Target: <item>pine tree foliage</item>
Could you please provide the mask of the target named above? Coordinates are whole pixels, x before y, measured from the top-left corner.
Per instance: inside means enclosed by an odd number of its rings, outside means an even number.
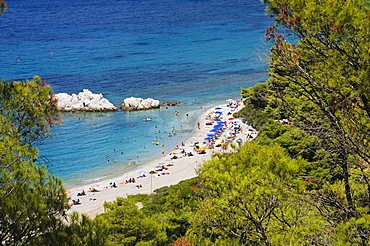
[[[274,45],[271,50],[269,73],[269,88],[278,99],[282,102],[281,106],[288,115],[289,119],[302,130],[319,138],[322,146],[325,150],[325,161],[338,170],[336,181],[344,187],[344,201],[338,202],[338,192],[334,190],[328,190],[317,197],[325,205],[329,205],[341,210],[340,221],[348,221],[363,218],[363,209],[368,210],[370,157],[370,97],[370,13],[368,1],[360,0],[351,1],[343,0],[333,0],[325,3],[315,0],[304,1],[300,0],[287,1],[283,0],[268,0],[268,12],[275,20],[275,25],[269,28],[266,33],[266,38],[272,41]],[[367,187],[363,196],[359,201],[355,195],[356,191],[352,179],[359,173],[362,181]],[[357,229],[358,234],[365,242],[369,235],[368,229]]]
[[[52,99],[51,89],[37,76],[32,80],[24,82],[9,82],[1,81],[0,86],[0,135],[1,139],[0,146],[0,243],[6,245],[28,244],[39,236],[52,232],[56,228],[62,226],[62,220],[65,216],[67,205],[63,187],[60,180],[46,171],[45,167],[34,164],[38,157],[38,153],[33,144],[44,139],[54,120],[57,120],[57,111],[56,106]]]

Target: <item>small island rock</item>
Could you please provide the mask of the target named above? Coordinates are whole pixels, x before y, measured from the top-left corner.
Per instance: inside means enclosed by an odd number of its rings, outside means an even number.
[[[160,107],[160,103],[159,100],[157,100],[150,98],[145,99],[139,98],[131,97],[124,99],[124,100],[121,105],[121,109],[126,110],[146,110],[154,108],[158,108]]]
[[[85,89],[77,95],[75,94],[70,95],[66,93],[59,93],[55,95],[55,97],[58,103],[58,109],[62,111],[71,112],[79,111],[90,112],[115,111],[118,109],[100,94],[95,94],[88,90],[89,89]]]

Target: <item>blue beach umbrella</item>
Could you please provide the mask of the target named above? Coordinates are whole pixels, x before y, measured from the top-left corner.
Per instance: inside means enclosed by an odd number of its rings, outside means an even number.
[[[215,133],[211,133],[207,134],[207,136],[211,137],[215,136]]]
[[[222,114],[222,112],[221,111],[217,111],[214,113],[218,114]]]
[[[215,110],[221,110],[223,108],[219,107],[216,107]]]
[[[212,140],[212,138],[210,137],[206,137],[208,138],[204,138],[204,140]]]
[[[211,132],[216,132],[220,129],[215,128],[211,130],[209,131]]]

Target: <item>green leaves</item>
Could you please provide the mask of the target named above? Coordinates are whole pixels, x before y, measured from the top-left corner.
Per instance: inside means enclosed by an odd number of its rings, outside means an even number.
[[[174,186],[166,187],[156,190],[156,194],[131,196],[127,198],[119,198],[114,202],[105,204],[106,212],[98,217],[103,220],[107,225],[108,234],[107,241],[107,245],[168,245],[185,235],[189,225],[189,220],[196,206],[196,201],[194,193],[196,189],[197,179],[193,179],[180,182]]]
[[[194,244],[198,245],[217,244],[221,241],[237,245],[252,244],[261,245],[271,245],[274,240],[274,236],[283,233],[287,236],[290,229],[296,221],[291,216],[298,213],[302,202],[297,201],[298,193],[303,187],[297,176],[305,165],[303,161],[289,158],[279,146],[270,147],[253,144],[246,144],[238,153],[221,156],[219,160],[215,158],[208,162],[200,169],[199,176],[201,189],[200,194],[202,198],[199,209],[191,221],[192,225],[188,235]],[[299,220],[303,219],[298,215]]]
[[[286,127],[277,125],[271,121],[265,120],[258,138],[260,144],[278,143],[285,148],[291,156],[301,156],[311,162],[305,168],[305,181],[316,203],[312,203],[323,218],[333,225],[332,235],[340,232],[335,230],[355,218],[361,218],[369,203],[369,153],[370,106],[369,102],[370,88],[370,51],[370,23],[368,19],[370,11],[367,1],[359,0],[352,1],[334,0],[325,3],[315,0],[268,0],[268,12],[275,20],[275,26],[267,29],[266,38],[273,41],[270,58],[269,77],[266,91],[278,104],[272,117],[279,120],[283,115],[293,123]],[[347,235],[347,242],[366,244],[370,234],[367,229],[352,227],[353,231]],[[330,244],[341,242],[338,237],[329,239]],[[264,114],[268,107],[259,109]],[[253,105],[247,97],[247,106]]]
[[[291,109],[294,114],[294,121],[312,134],[315,134],[336,144],[340,142],[342,147],[353,153],[360,155],[366,162],[369,158],[368,153],[370,147],[364,139],[368,138],[370,111],[369,103],[370,87],[370,73],[369,69],[370,61],[369,51],[370,35],[370,21],[363,21],[368,19],[369,11],[363,0],[353,1],[331,1],[327,5],[316,1],[288,1],[274,0],[269,2],[269,11],[278,20],[274,31],[279,33],[279,27],[283,31],[291,31],[297,37],[294,44],[290,44],[288,39],[283,42],[276,42],[271,51],[270,66],[269,72],[271,88]],[[289,23],[288,18],[295,18],[295,23]],[[301,107],[308,104],[307,108]],[[319,124],[322,130],[318,129]]]
[[[38,141],[42,141],[46,136],[52,125],[59,120],[56,102],[50,87],[37,76],[35,76],[33,80],[24,82],[16,82],[8,83],[5,81],[0,82],[0,113],[8,119],[8,124],[12,125],[19,135],[20,143],[30,145]]]
[[[4,244],[29,244],[37,241],[40,235],[48,235],[61,226],[67,207],[67,201],[61,181],[57,178],[49,174],[43,166],[38,166],[34,163],[37,158],[37,149],[32,144],[46,137],[50,126],[48,118],[56,114],[56,107],[50,101],[51,89],[40,82],[40,77],[35,77],[33,81],[8,83],[3,80],[0,84],[0,169],[0,242]]]

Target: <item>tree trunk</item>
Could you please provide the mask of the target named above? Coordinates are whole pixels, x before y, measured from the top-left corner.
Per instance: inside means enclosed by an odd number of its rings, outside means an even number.
[[[349,181],[349,174],[348,169],[347,158],[345,157],[342,162],[341,167],[343,171],[344,181],[345,192],[347,203],[348,208],[347,209],[347,219],[348,219],[355,216],[353,202],[352,198],[351,189]]]

